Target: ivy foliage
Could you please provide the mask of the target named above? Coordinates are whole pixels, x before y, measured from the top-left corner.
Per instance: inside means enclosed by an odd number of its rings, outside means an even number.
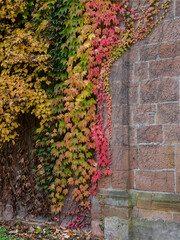
[[[120,3],[113,3],[110,1],[95,0],[85,1],[72,0],[74,1],[59,0],[50,4],[49,27],[50,38],[55,42],[50,51],[53,61],[53,74],[58,83],[54,85],[53,98],[53,106],[55,123],[54,128],[45,132],[44,143],[43,147],[51,149],[49,153],[49,158],[53,159],[54,166],[51,170],[51,184],[43,179],[47,179],[46,168],[50,165],[44,157],[40,166],[39,184],[49,189],[52,205],[52,211],[56,213],[60,212],[64,204],[64,198],[68,193],[69,186],[74,186],[73,199],[80,202],[80,205],[89,208],[90,204],[87,200],[91,193],[96,194],[97,188],[97,182],[102,175],[111,175],[110,169],[111,159],[110,151],[111,129],[111,97],[109,93],[109,78],[110,68],[113,62],[119,57],[129,48],[139,40],[143,39],[159,22],[163,17],[169,5],[169,0],[162,4],[159,1],[153,0],[149,2],[149,6],[146,10],[134,11],[127,0]],[[104,104],[107,103],[108,109],[108,122],[104,128]],[[104,135],[107,129],[109,133],[109,139]],[[97,154],[97,163],[95,162],[94,149]],[[40,141],[37,149],[42,148]]]
[[[48,85],[50,82],[46,76],[49,69],[49,56],[47,53],[49,46],[47,39],[41,37],[35,32],[30,29],[31,25],[29,21],[31,17],[29,12],[35,1],[30,1],[30,2],[14,0],[15,1],[0,1],[0,143],[10,142],[11,140],[14,144],[17,136],[17,129],[19,125],[17,120],[19,115],[29,112],[37,117],[40,121],[41,126],[48,120],[51,113],[51,101],[48,97],[45,90],[42,87],[42,83]]]
[[[150,0],[147,9],[139,10],[134,10],[128,1],[124,0],[120,2],[105,0],[54,0],[32,1],[28,4],[24,1],[10,1],[13,12],[10,16],[7,4],[0,0],[1,5],[2,30],[0,42],[1,46],[1,81],[0,90],[2,98],[0,104],[0,130],[1,142],[12,141],[16,138],[17,134],[15,130],[18,126],[16,120],[19,113],[30,112],[39,118],[41,126],[36,132],[35,138],[36,144],[35,154],[39,162],[36,170],[38,177],[38,186],[46,191],[51,201],[51,210],[56,214],[62,211],[65,196],[69,194],[69,189],[73,186],[72,198],[79,203],[82,208],[89,209],[90,205],[89,198],[90,194],[96,195],[98,188],[98,181],[102,175],[110,175],[111,156],[110,152],[111,132],[111,97],[109,91],[109,76],[111,64],[129,48],[139,40],[143,39],[159,22],[163,17],[169,6],[169,0],[163,3],[157,0]],[[108,110],[108,124],[104,127],[104,107],[106,103]],[[79,226],[78,221],[72,223],[72,227]],[[33,8],[33,15],[29,14],[29,8]],[[31,17],[33,17],[33,29],[31,25]]]

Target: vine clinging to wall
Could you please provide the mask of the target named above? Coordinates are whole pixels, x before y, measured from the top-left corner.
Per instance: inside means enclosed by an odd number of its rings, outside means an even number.
[[[69,19],[65,21],[66,28],[62,30],[71,36],[62,45],[62,49],[71,48],[71,42],[73,47],[77,46],[74,53],[68,56],[67,67],[67,79],[62,84],[64,88],[60,90],[64,109],[58,116],[60,120],[57,131],[63,136],[61,141],[55,142],[52,145],[54,148],[52,152],[57,158],[56,164],[54,170],[61,178],[56,178],[56,182],[52,184],[53,192],[54,210],[56,211],[58,204],[62,204],[63,196],[58,200],[59,192],[68,191],[67,185],[75,185],[73,197],[83,205],[88,206],[89,202],[82,203],[83,198],[87,198],[92,191],[96,195],[97,187],[97,182],[102,175],[107,175],[111,174],[110,168],[111,160],[109,152],[111,133],[111,97],[109,93],[109,81],[108,77],[112,63],[133,44],[142,39],[158,24],[159,20],[155,20],[155,16],[159,14],[162,9],[166,11],[169,5],[169,0],[162,5],[155,1],[149,1],[149,9],[136,12],[132,9],[127,1],[123,1],[121,4],[108,1],[77,1],[75,5],[81,8],[76,10],[80,21],[76,21],[74,9],[76,9],[72,4],[73,14],[69,5]],[[108,108],[108,123],[106,127],[103,126],[104,122],[103,108],[106,101]],[[109,142],[105,135],[105,129],[109,129]],[[97,154],[97,166],[94,160],[93,149]],[[90,179],[92,187],[88,184]],[[63,187],[59,189],[61,182]]]
[[[109,77],[110,69],[114,61],[124,53],[129,48],[139,40],[143,39],[159,22],[163,17],[169,6],[170,0],[161,3],[156,0],[150,0],[148,8],[135,11],[130,5],[129,1],[123,1],[119,3],[114,1],[92,0],[88,1],[84,0],[59,0],[47,1],[37,1],[35,6],[34,15],[36,30],[41,34],[47,33],[49,44],[48,52],[51,56],[51,66],[52,70],[49,71],[51,81],[46,89],[46,93],[51,99],[53,107],[50,119],[48,114],[49,125],[42,123],[41,131],[37,132],[35,137],[36,141],[36,155],[39,160],[38,171],[38,185],[48,193],[52,203],[51,210],[57,214],[61,211],[64,204],[64,198],[68,193],[70,185],[74,187],[72,198],[81,204],[79,205],[89,210],[90,204],[88,199],[91,193],[96,195],[98,187],[97,183],[102,175],[110,175],[111,155],[110,151],[111,133],[111,97],[109,91]],[[104,126],[104,105],[107,104],[108,110],[108,121],[106,126]],[[43,112],[39,112],[40,117],[45,116]],[[4,142],[8,140],[1,135]],[[48,101],[46,101],[44,106],[47,106]],[[107,130],[109,138],[106,137]],[[23,89],[28,89],[25,85]]]

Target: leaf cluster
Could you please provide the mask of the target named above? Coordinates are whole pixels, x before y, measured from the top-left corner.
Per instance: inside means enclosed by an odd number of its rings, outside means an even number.
[[[6,1],[6,4],[2,4],[1,10],[0,29],[6,28],[2,32],[2,37],[0,40],[0,143],[4,143],[12,140],[14,144],[17,136],[17,132],[16,130],[19,126],[17,121],[19,114],[23,114],[29,112],[37,117],[40,121],[41,126],[48,120],[51,113],[51,101],[42,86],[42,84],[48,85],[50,82],[47,76],[47,73],[50,68],[48,62],[50,57],[47,52],[49,45],[48,41],[39,36],[29,28],[30,23],[28,23],[23,27],[19,24],[20,19],[28,16],[28,12],[25,16],[22,10],[26,10],[26,1]],[[6,21],[8,18],[10,22]],[[19,16],[20,12],[22,16]]]
[[[162,8],[156,0],[150,2],[149,9],[135,12],[131,7],[128,1],[123,1],[119,4],[101,0],[79,1],[58,0],[48,5],[50,8],[48,17],[49,21],[49,38],[53,43],[50,48],[50,53],[53,59],[52,64],[53,71],[51,73],[57,82],[54,87],[53,96],[54,129],[46,129],[44,139],[46,143],[42,147],[47,145],[49,149],[48,154],[52,155],[54,166],[51,170],[53,174],[53,178],[49,176],[50,181],[45,181],[47,161],[44,155],[40,171],[40,185],[44,180],[47,187],[51,183],[48,189],[51,193],[50,196],[52,203],[52,211],[57,214],[61,211],[64,204],[64,199],[67,194],[70,186],[74,186],[73,199],[79,202],[81,206],[89,207],[88,197],[91,193],[96,194],[97,188],[97,182],[102,175],[111,175],[110,167],[111,161],[110,152],[111,130],[111,97],[109,93],[109,78],[110,68],[113,62],[119,57],[129,48],[139,40],[144,38],[158,22],[154,17],[160,12]],[[108,125],[104,127],[104,105],[107,101],[108,109]],[[97,164],[94,160],[94,149],[97,154]],[[109,139],[107,139],[105,132],[108,128],[109,135]]]

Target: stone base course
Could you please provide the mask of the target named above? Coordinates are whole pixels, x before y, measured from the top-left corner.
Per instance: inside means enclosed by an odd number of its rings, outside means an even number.
[[[92,214],[93,222],[92,220],[93,231],[94,235],[101,237],[103,233],[99,226],[103,223],[99,220],[103,218],[104,222],[104,235],[106,239],[111,240],[117,239],[120,240],[146,240],[148,239],[157,240],[161,239],[165,240],[180,240],[180,194],[173,194],[138,191],[134,190],[127,191],[107,189],[101,189],[97,197],[93,197],[92,204],[92,209],[96,210]]]

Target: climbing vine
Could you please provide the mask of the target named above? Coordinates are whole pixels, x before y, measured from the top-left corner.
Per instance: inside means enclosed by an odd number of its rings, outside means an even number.
[[[1,10],[5,12],[2,18],[11,19],[11,23],[15,22],[21,12],[21,28],[24,23],[23,31],[18,25],[14,25],[9,28],[3,23],[3,33],[0,40],[2,57],[1,62],[1,83],[0,90],[2,98],[0,102],[0,141],[3,143],[12,141],[14,143],[19,125],[16,121],[19,113],[29,112],[40,119],[40,126],[35,132],[34,139],[36,143],[34,153],[38,163],[35,171],[38,177],[38,188],[44,189],[49,196],[51,203],[51,210],[56,214],[62,211],[65,197],[69,194],[69,190],[73,187],[72,198],[80,204],[78,211],[86,210],[86,216],[90,208],[89,195],[97,195],[98,181],[103,175],[111,175],[110,167],[111,163],[111,97],[109,91],[109,75],[112,64],[129,48],[138,41],[146,37],[165,15],[169,6],[170,0],[163,3],[157,0],[150,0],[147,8],[134,10],[128,1],[124,0],[120,2],[116,1],[90,0],[56,0],[32,1],[28,7],[33,6],[30,17],[26,2],[15,0],[10,3],[16,3],[13,7],[15,15],[9,16],[6,10],[7,6],[0,0]],[[106,126],[104,126],[104,106],[108,107],[108,118]],[[78,218],[68,226],[75,227],[80,226],[81,222]],[[8,35],[5,29],[10,29]]]
[[[20,113],[30,112],[40,119],[41,119],[41,126],[48,120],[51,113],[50,107],[51,103],[46,93],[42,88],[42,83],[49,84],[50,82],[46,75],[49,70],[48,63],[48,57],[47,52],[49,45],[46,39],[39,37],[36,33],[31,31],[28,22],[25,25],[25,21],[29,14],[28,10],[27,10],[33,1],[26,3],[26,1],[7,1],[1,1],[0,4],[0,69],[0,134],[0,143],[11,142],[14,144],[17,136],[17,132],[16,130],[19,126],[17,119]]]
[[[38,193],[35,189],[36,181],[36,177],[32,172],[32,168],[36,166],[32,158],[32,145],[28,138],[32,136],[29,128],[33,127],[30,121],[37,122],[38,131],[47,124],[51,114],[51,100],[46,91],[44,90],[50,83],[51,78],[46,76],[50,68],[49,63],[50,55],[47,54],[49,44],[46,38],[42,38],[39,34],[31,29],[31,14],[33,10],[35,1],[5,1],[1,0],[0,3],[0,148],[0,179],[1,191],[4,193],[2,197],[5,204],[9,203],[13,204],[15,213],[20,208],[27,208],[30,214],[34,212],[38,213],[43,211],[36,210],[44,206],[41,200],[42,206],[38,203],[39,199],[43,199],[43,193],[39,198]],[[26,138],[27,133],[30,135]],[[39,121],[34,120],[39,118]]]

